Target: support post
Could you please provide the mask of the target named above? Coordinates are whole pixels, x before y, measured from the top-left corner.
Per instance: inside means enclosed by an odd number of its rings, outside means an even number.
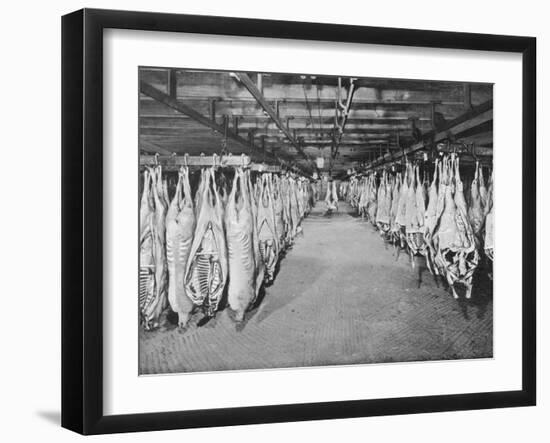
[[[170,69],[168,72],[168,93],[172,98],[176,99],[177,97],[177,71],[174,69]]]
[[[239,124],[240,116],[233,116],[233,130],[236,135],[240,134],[239,133]]]
[[[472,109],[471,96],[471,86],[468,82],[463,84],[464,102],[464,107],[466,111],[468,111]]]

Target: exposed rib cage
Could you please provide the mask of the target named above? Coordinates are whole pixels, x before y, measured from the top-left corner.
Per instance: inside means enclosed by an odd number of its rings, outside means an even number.
[[[223,205],[215,183],[214,168],[207,171],[203,171],[199,188],[201,195],[196,198],[197,205],[199,206],[196,227],[189,257],[186,268],[185,279],[185,287],[186,293],[196,305],[204,306],[207,315],[214,316],[223,293],[228,274],[227,267],[227,253],[223,220]]]
[[[271,181],[272,181],[271,174],[264,174],[259,185],[261,189],[260,195],[258,201],[258,216],[257,220],[260,255],[266,270],[265,281],[271,281],[274,277],[275,267],[277,262],[279,250],[279,240],[276,230],[275,211]],[[302,211],[305,212],[305,207],[306,203],[302,194],[301,196],[302,202]]]
[[[157,328],[160,315],[167,305],[167,272],[165,236],[165,224],[166,206],[164,198],[164,189],[162,179],[162,167],[150,168],[144,172],[144,185],[140,208],[140,259],[139,282],[139,306],[141,321],[146,329]]]
[[[217,253],[204,252],[201,250],[195,255],[191,270],[191,277],[188,283],[194,301],[199,305],[203,303],[205,299],[209,299],[209,306],[215,306],[214,303],[218,301],[216,295],[223,278],[219,257]]]

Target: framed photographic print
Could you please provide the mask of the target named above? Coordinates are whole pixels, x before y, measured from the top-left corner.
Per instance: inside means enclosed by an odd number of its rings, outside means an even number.
[[[535,75],[536,43],[535,38],[215,17],[84,9],[62,17],[62,159],[63,163],[62,426],[84,434],[92,434],[535,405],[536,394],[535,314],[536,200],[535,155],[536,107]]]

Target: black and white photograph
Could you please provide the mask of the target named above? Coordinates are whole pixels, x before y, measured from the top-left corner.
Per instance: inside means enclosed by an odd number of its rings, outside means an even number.
[[[134,443],[198,440],[202,443],[334,443],[344,439],[412,443],[541,442],[548,433],[550,385],[539,377],[550,370],[550,324],[543,315],[549,303],[550,231],[550,155],[542,140],[550,114],[550,87],[542,88],[550,69],[550,28],[544,2],[486,2],[463,0],[452,7],[435,0],[376,2],[222,1],[187,2],[123,0],[5,2],[2,27],[3,170],[3,325],[1,390],[5,417],[0,434],[5,442],[76,442],[90,435],[96,443],[130,440]]]
[[[186,67],[140,66],[138,100],[139,195],[129,197],[139,199],[139,264],[138,269],[139,375],[475,359],[493,358],[493,265],[494,257],[493,156],[493,83],[426,79],[360,77],[298,73],[218,71]]]

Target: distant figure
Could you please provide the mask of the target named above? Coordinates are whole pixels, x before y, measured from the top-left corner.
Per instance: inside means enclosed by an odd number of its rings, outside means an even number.
[[[336,183],[333,181],[328,183],[326,196],[325,199],[325,203],[327,207],[327,214],[330,214],[335,211],[338,211],[338,199]]]

